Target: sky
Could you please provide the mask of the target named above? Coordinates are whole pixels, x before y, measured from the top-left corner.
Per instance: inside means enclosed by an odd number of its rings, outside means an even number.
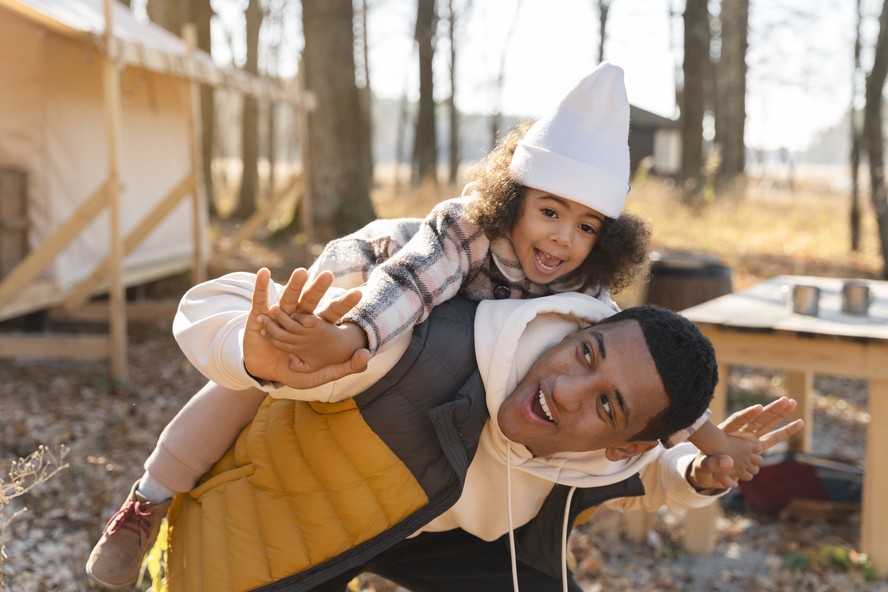
[[[804,150],[818,131],[838,124],[851,104],[853,47],[857,0],[750,0],[746,141],[749,148]],[[462,18],[458,25],[457,104],[462,111],[490,113],[499,102],[505,114],[533,117],[541,115],[597,64],[598,20],[594,0],[451,0]],[[630,103],[666,117],[679,115],[674,98],[676,76],[680,77],[683,27],[680,19],[685,0],[611,0],[604,59],[623,67]],[[373,92],[382,97],[400,97],[405,91],[412,99],[418,95],[418,75],[413,36],[417,0],[369,0],[370,75]],[[864,66],[868,68],[881,0],[863,0]],[[441,40],[436,60],[436,96],[440,101],[449,95],[447,43]],[[290,2],[292,24],[286,33],[284,54],[296,56],[302,48],[298,3]],[[229,25],[243,15],[243,0],[214,0],[214,8]],[[501,97],[494,83],[502,62],[506,66]],[[296,60],[281,67],[280,74],[292,75]],[[227,47],[214,47],[217,58],[226,61]],[[445,16],[448,0],[438,0],[438,12]]]
[[[749,70],[747,101],[747,145],[751,147],[803,149],[818,130],[836,124],[847,111],[851,100],[855,0],[751,0]],[[593,0],[474,0],[459,33],[457,104],[461,110],[486,112],[496,105],[495,81],[502,59],[506,60],[502,107],[505,113],[533,116],[540,115],[597,64],[598,23]],[[673,93],[682,58],[682,0],[612,0],[604,59],[623,67],[630,103],[664,116],[678,116]],[[380,0],[370,5],[371,81],[375,94],[398,97],[406,86],[412,97],[417,89],[415,55],[411,48],[415,0]],[[439,55],[437,86],[443,99],[449,92],[446,55]],[[464,7],[466,1],[454,0],[457,7]],[[670,18],[670,5],[676,14]]]

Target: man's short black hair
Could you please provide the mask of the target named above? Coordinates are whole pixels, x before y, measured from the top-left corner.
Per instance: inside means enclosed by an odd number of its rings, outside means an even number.
[[[710,340],[702,334],[696,325],[684,317],[670,310],[654,305],[643,305],[626,309],[599,322],[605,324],[629,320],[637,321],[641,327],[645,340],[671,403],[665,410],[653,418],[643,430],[631,437],[630,441],[660,440],[690,426],[703,414],[710,404],[718,378],[716,355]]]

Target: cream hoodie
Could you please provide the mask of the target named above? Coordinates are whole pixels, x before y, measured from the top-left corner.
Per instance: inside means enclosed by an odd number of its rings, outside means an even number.
[[[496,418],[499,407],[540,355],[576,329],[613,314],[613,310],[596,299],[576,292],[527,300],[485,301],[479,304],[475,319],[476,355],[485,388],[490,419],[482,432],[478,450],[468,470],[464,493],[452,508],[423,528],[423,533],[461,528],[485,540],[494,540],[510,531],[510,512],[512,528],[517,528],[531,520],[538,512],[555,483],[575,487],[593,487],[617,483],[640,471],[647,494],[639,498],[622,498],[605,504],[618,509],[642,508],[654,509],[664,504],[680,508],[700,507],[710,503],[716,498],[698,494],[683,476],[697,449],[689,444],[682,444],[667,451],[661,446],[629,459],[617,462],[607,461],[602,450],[585,453],[568,452],[542,457],[533,457],[525,446],[509,441],[499,429]],[[505,501],[511,497],[511,508]],[[511,463],[511,476],[506,472]]]
[[[470,466],[464,493],[455,506],[421,530],[440,531],[461,528],[485,540],[493,540],[509,531],[509,512],[515,529],[534,517],[555,483],[580,487],[590,487],[618,482],[640,471],[647,495],[637,498],[623,498],[606,503],[611,507],[626,509],[655,509],[665,503],[682,509],[710,504],[714,498],[696,493],[683,476],[697,449],[687,442],[665,451],[661,446],[634,458],[615,463],[605,460],[603,451],[584,453],[564,453],[547,457],[533,457],[523,445],[508,442],[495,423],[499,405],[542,353],[576,328],[613,314],[612,308],[589,296],[573,292],[526,300],[516,299],[480,302],[475,321],[476,355],[485,386],[490,419],[482,433],[478,451]],[[255,274],[238,272],[194,287],[184,295],[172,329],[184,354],[207,378],[231,389],[261,388],[273,396],[303,400],[338,401],[366,390],[395,364],[409,343],[409,333],[370,360],[368,370],[311,390],[297,390],[277,384],[256,382],[243,367],[243,335],[251,304]],[[278,284],[270,284],[270,303],[276,302],[283,288]],[[512,508],[508,509],[508,477],[511,481]],[[507,475],[508,451],[511,446],[512,472]]]

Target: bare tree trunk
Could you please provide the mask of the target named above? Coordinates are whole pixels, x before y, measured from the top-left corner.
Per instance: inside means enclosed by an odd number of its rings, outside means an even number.
[[[496,96],[493,114],[491,120],[491,148],[495,147],[497,142],[501,126],[502,112],[502,100],[505,78],[505,67],[511,39],[517,24],[523,0],[518,0],[516,4],[512,19],[506,38],[503,43],[495,89]]]
[[[302,11],[304,38],[304,65],[306,88],[316,94],[317,108],[308,115],[308,178],[317,240],[325,242],[357,229],[376,217],[370,201],[370,152],[367,143],[355,140],[355,130],[364,129],[366,125],[355,78],[353,11],[351,0],[302,0]]]
[[[394,180],[395,184],[394,188],[396,194],[400,193],[401,187],[401,175],[400,171],[402,163],[406,162],[405,147],[405,137],[409,122],[409,105],[406,88],[399,102],[399,111],[396,135],[395,160],[395,165]]]
[[[682,149],[680,174],[689,200],[694,201],[703,187],[702,176],[702,128],[705,105],[705,78],[709,61],[709,43],[710,39],[707,0],[687,0],[684,15],[684,37],[683,84],[681,111],[681,131]]]
[[[361,8],[361,32],[362,50],[363,86],[359,87],[361,91],[361,106],[365,113],[366,126],[364,131],[370,152],[370,175],[371,181],[373,176],[373,139],[372,92],[369,59],[368,14],[370,9],[367,0],[362,0]]]
[[[242,157],[243,169],[239,194],[238,205],[231,217],[236,218],[247,218],[256,211],[259,182],[258,172],[259,140],[258,102],[256,98],[244,95],[243,102],[242,131]],[[259,36],[262,24],[263,14],[259,0],[249,0],[245,13],[246,21],[246,61],[243,69],[252,74],[258,75]]]
[[[606,24],[607,26],[608,13],[612,0],[596,0],[596,9],[598,13],[599,27],[599,40],[597,62],[602,63],[605,59]]]
[[[450,48],[450,96],[448,101],[449,119],[449,171],[448,180],[450,184],[456,184],[460,159],[459,116],[455,101],[456,91],[456,59],[457,55],[455,34],[456,18],[453,0],[448,0],[448,32]]]
[[[202,84],[200,92],[201,140],[202,162],[204,187],[210,218],[218,218],[218,213],[214,199],[214,187],[212,169],[212,164],[214,156],[213,150],[215,135],[215,99],[214,88]],[[211,54],[212,45],[211,32],[211,23],[214,13],[210,0],[197,0],[192,3],[192,18],[197,30],[197,47]]]
[[[744,175],[745,171],[745,144],[744,140],[746,112],[745,108],[747,71],[746,56],[748,45],[749,0],[733,0],[721,3],[721,53],[715,79],[717,112],[716,117],[716,142],[720,146],[721,154],[720,183],[727,184]]]
[[[875,48],[872,68],[866,80],[864,116],[864,137],[869,160],[871,200],[877,221],[883,258],[882,278],[888,278],[888,196],[885,185],[882,120],[882,102],[883,90],[888,72],[888,0],[884,0],[880,20],[880,29]]]
[[[419,58],[419,105],[414,140],[412,182],[414,186],[418,186],[428,179],[437,185],[437,142],[433,77],[433,62],[435,46],[435,31],[436,25],[435,0],[418,0],[418,5],[415,35]]]
[[[280,52],[284,37],[285,0],[265,1],[265,16],[263,21],[266,32],[264,47],[265,62],[264,71],[265,76],[274,79],[279,77]],[[277,178],[277,136],[276,132],[278,117],[278,105],[269,99],[264,110],[265,138],[265,154],[268,166],[267,185],[265,193],[267,199],[272,200],[275,194]]]
[[[854,66],[852,70],[852,82],[849,118],[851,141],[850,163],[851,171],[851,187],[849,221],[850,250],[855,252],[860,249],[860,231],[861,219],[859,197],[859,174],[861,155],[861,135],[857,120],[856,107],[856,101],[858,94],[858,79],[861,69],[861,22],[862,18],[861,5],[861,0],[857,0],[856,5],[857,20],[856,24],[854,48]]]

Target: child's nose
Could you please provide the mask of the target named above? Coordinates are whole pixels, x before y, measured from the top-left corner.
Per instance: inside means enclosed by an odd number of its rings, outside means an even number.
[[[563,227],[559,227],[553,232],[551,236],[551,240],[557,244],[565,246],[570,246],[571,242],[571,234],[568,228]]]

